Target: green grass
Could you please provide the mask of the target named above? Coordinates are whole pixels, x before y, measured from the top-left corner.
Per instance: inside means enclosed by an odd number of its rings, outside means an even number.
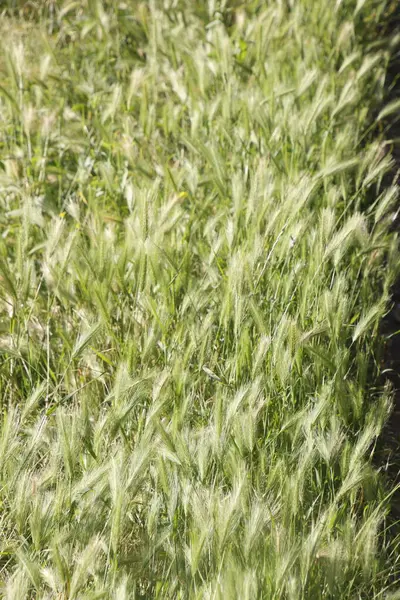
[[[391,409],[391,391],[383,382],[379,322],[390,307],[390,289],[399,274],[398,239],[390,229],[398,203],[398,189],[386,183],[393,166],[382,122],[398,106],[383,109],[386,67],[399,42],[376,34],[396,4],[378,0],[279,0],[246,2],[166,0],[137,1],[21,2],[2,2],[0,70],[0,573],[1,598],[270,600],[395,598],[399,570],[398,538],[388,519],[394,492],[374,460],[376,443]]]

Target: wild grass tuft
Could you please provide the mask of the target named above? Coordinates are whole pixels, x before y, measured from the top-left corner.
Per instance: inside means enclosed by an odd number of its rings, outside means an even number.
[[[26,2],[7,0],[1,7],[0,164],[0,595],[5,598],[232,599],[384,598],[398,591],[398,539],[387,521],[394,491],[374,462],[375,447],[391,409],[391,389],[382,386],[378,324],[390,307],[390,289],[399,274],[398,241],[392,227],[398,195],[397,185],[383,186],[394,166],[379,124],[397,113],[398,101],[382,106],[386,68],[398,40],[373,41],[393,2],[308,0],[263,2],[154,0],[148,3],[101,0]],[[378,113],[377,126],[366,135],[373,115]]]

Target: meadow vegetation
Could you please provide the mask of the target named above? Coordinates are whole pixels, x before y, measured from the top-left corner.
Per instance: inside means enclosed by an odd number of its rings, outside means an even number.
[[[384,124],[398,109],[398,103],[384,104],[385,72],[400,40],[382,28],[396,4],[382,0],[279,0],[263,1],[97,0],[24,2],[9,0],[0,4],[0,528],[0,597],[7,599],[159,599],[268,600],[400,598],[395,584],[399,574],[398,539],[388,519],[395,492],[373,455],[392,406],[392,391],[385,381],[379,323],[390,307],[390,289],[399,274],[398,239],[392,229],[399,193],[392,181],[393,164]]]

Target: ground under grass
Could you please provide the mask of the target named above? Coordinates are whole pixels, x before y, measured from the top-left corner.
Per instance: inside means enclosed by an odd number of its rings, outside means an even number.
[[[399,40],[378,36],[396,3],[374,0],[219,1],[153,0],[149,2],[102,0],[22,2],[9,0],[1,4],[0,39],[0,596],[9,599],[213,599],[217,600],[384,599],[394,591],[399,569],[396,538],[387,521],[393,494],[373,452],[391,408],[391,391],[384,381],[378,324],[390,305],[390,289],[399,274],[398,240],[390,230],[398,200],[397,187],[386,184],[393,165],[382,124],[397,106],[382,108],[386,68]]]

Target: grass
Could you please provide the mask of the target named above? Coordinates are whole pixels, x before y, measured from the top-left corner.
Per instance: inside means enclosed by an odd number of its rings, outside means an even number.
[[[398,189],[386,183],[394,166],[385,139],[385,124],[399,106],[384,107],[385,72],[399,39],[375,35],[396,4],[380,0],[216,1],[154,0],[147,2],[102,0],[23,2],[2,2],[0,70],[0,234],[0,596],[10,600],[29,598],[98,599],[368,599],[399,598],[398,535],[388,519],[395,491],[374,459],[376,445],[391,409],[391,389],[384,381],[379,321],[390,308],[390,289],[399,274],[398,239],[391,227],[397,207]]]

